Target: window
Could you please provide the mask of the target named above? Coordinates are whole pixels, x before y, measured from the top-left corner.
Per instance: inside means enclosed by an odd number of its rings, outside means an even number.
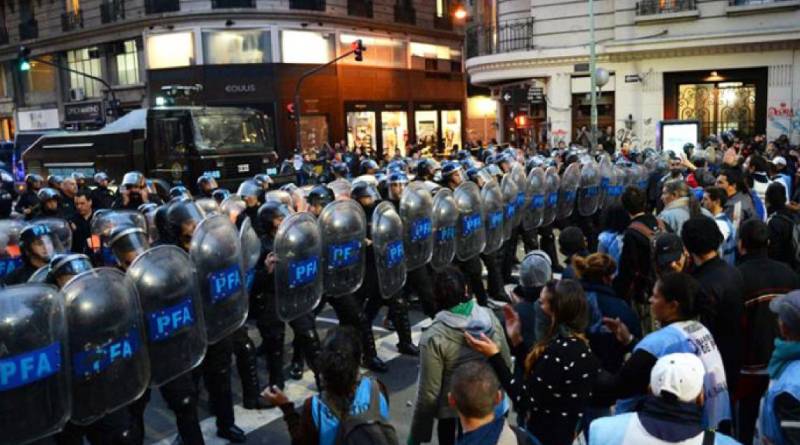
[[[9,75],[8,70],[8,66],[3,63],[0,67],[0,97],[11,97],[10,90]]]
[[[363,36],[348,34],[340,34],[339,39],[341,46],[340,52],[344,52],[350,49],[351,44],[360,38],[367,49],[363,55],[363,62],[358,62],[352,57],[345,58],[339,63],[348,64],[364,64],[374,66],[401,68],[407,68],[406,47],[406,42],[402,40],[379,37]]]
[[[29,71],[22,73],[22,85],[25,96],[25,103],[34,102],[36,98],[44,96],[55,99],[52,95],[56,90],[57,75],[56,74],[56,68],[36,61],[31,61],[31,67]],[[43,60],[53,62],[53,55],[36,56]]]
[[[439,28],[448,29],[452,29],[452,22],[450,13],[450,9],[449,0],[436,0],[434,22],[435,27]]]
[[[38,24],[35,18],[35,12],[32,0],[20,0],[19,6],[20,10],[19,12],[20,16],[19,32],[21,40],[25,40],[38,38]]]
[[[135,40],[122,41],[122,46],[123,52],[116,54],[115,58],[117,74],[117,85],[134,85],[140,83],[139,60],[139,55],[137,45]]]
[[[290,0],[290,9],[314,10],[319,11],[325,11],[325,0]]]
[[[281,32],[281,50],[283,63],[309,63],[316,64],[329,62],[332,58],[333,48],[333,41],[330,35],[317,32],[305,31],[285,30]]]
[[[67,66],[71,69],[97,77],[102,77],[101,65],[101,61],[96,47],[73,50],[67,52]],[[93,80],[73,72],[69,73],[69,84],[71,89],[78,88],[82,88],[87,97],[100,97],[103,93],[103,85],[99,82]]]
[[[231,64],[266,63],[270,61],[271,49],[269,32],[260,30],[244,30],[240,31],[213,31],[203,32],[203,42],[204,64]]]
[[[441,19],[445,17],[447,12],[447,0],[436,0],[436,17]]]
[[[76,13],[81,10],[80,9],[80,0],[65,0],[65,9],[67,13]]]
[[[364,17],[371,18],[373,17],[373,7],[372,0],[348,0],[347,4],[348,8],[348,15]]]
[[[146,45],[147,65],[149,69],[157,69],[190,66],[194,61],[194,49],[193,36],[191,32],[178,32],[176,33],[162,34],[152,35],[147,37]]]

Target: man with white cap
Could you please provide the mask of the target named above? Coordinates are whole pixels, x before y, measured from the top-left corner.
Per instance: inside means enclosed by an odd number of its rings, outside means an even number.
[[[786,190],[787,201],[791,200],[793,191],[792,184],[792,177],[786,173],[787,161],[783,156],[776,156],[771,160],[772,168],[772,172],[771,181],[780,181],[784,186]]]
[[[702,428],[703,406],[705,400],[704,381],[706,374],[702,361],[693,353],[674,353],[660,357],[650,373],[650,394],[637,406],[637,412],[627,413],[595,420],[590,426],[589,445],[598,445],[649,444],[654,445],[679,443],[683,445],[725,445],[739,443],[728,436]]]
[[[775,347],[768,366],[770,385],[762,401],[761,413],[757,426],[758,430],[757,435],[759,444],[800,444],[800,290],[796,290],[770,301],[770,310],[777,314],[780,338],[775,340]]]

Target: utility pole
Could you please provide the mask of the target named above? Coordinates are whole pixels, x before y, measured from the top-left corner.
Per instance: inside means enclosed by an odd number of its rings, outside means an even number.
[[[589,0],[590,39],[590,102],[591,112],[590,139],[591,147],[588,148],[590,153],[594,150],[597,144],[597,134],[598,116],[596,91],[597,87],[596,82],[596,53],[594,7],[594,0]]]

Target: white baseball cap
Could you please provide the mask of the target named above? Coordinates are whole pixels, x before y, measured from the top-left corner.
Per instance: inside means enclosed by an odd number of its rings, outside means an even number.
[[[787,164],[787,162],[785,158],[781,156],[777,156],[772,159],[772,163],[776,165],[786,166]]]
[[[652,393],[657,396],[661,396],[664,391],[673,394],[682,402],[692,402],[698,397],[703,389],[705,370],[703,363],[696,355],[689,353],[672,353],[659,358],[651,371],[650,385]]]

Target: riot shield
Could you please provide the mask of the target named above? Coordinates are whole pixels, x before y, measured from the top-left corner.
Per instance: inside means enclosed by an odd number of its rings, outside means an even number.
[[[49,265],[45,265],[45,266],[38,268],[30,277],[27,281],[27,283],[39,283],[46,284],[49,272]]]
[[[23,260],[19,244],[19,235],[25,225],[22,221],[7,219],[5,220],[0,220],[0,280],[2,280],[13,271],[23,265]]]
[[[0,384],[0,444],[18,444],[31,442],[57,432],[63,427],[69,418],[71,403],[69,354],[67,344],[67,323],[63,297],[54,287],[41,284],[26,284],[3,288],[0,293]]]
[[[510,239],[517,220],[516,215],[518,210],[517,205],[517,196],[519,192],[516,181],[515,182],[510,173],[508,173],[501,179],[500,187],[502,194],[504,210],[503,241]]]
[[[355,292],[362,284],[365,273],[365,259],[366,217],[362,207],[352,200],[342,200],[329,203],[323,210],[318,219],[322,236],[323,247],[324,281],[325,296],[338,297]]]
[[[557,215],[557,220],[562,220],[570,217],[574,211],[577,192],[580,182],[580,170],[581,166],[578,162],[574,162],[565,169],[560,181]]]
[[[504,217],[503,193],[495,180],[492,180],[484,185],[481,191],[482,204],[485,218],[486,244],[483,252],[488,254],[497,251],[502,245],[505,239],[504,234],[504,228],[506,224]],[[512,223],[508,222],[509,226]]]
[[[371,234],[380,291],[384,298],[392,298],[404,286],[406,279],[406,262],[404,246],[404,233],[403,222],[391,203],[385,201],[378,204],[373,213],[371,225]]]
[[[336,200],[349,199],[352,188],[352,184],[348,180],[340,178],[329,183],[328,186],[333,192]]]
[[[147,220],[143,214],[137,211],[121,210],[110,210],[96,214],[92,222],[91,229],[92,235],[91,246],[100,257],[102,264],[109,267],[115,267],[117,262],[108,243],[110,234],[115,228],[122,227],[138,227],[148,233],[148,225]]]
[[[221,212],[220,206],[215,199],[211,198],[201,198],[196,200],[195,199],[195,203],[202,213],[204,217],[206,217],[212,214]]]
[[[543,214],[542,226],[547,226],[554,223],[557,213],[560,180],[557,169],[556,167],[552,166],[546,170],[545,179],[545,204]]]
[[[231,222],[235,224],[235,222],[240,214],[245,211],[246,205],[242,198],[238,195],[231,195],[223,200],[220,206],[220,210],[226,215],[227,215]]]
[[[322,247],[322,239],[318,223],[312,214],[305,212],[293,214],[283,220],[276,234],[274,244],[274,252],[277,258],[275,269],[275,298],[279,319],[286,321],[291,321],[314,310],[321,300],[323,289],[323,275],[321,271]]]
[[[525,167],[519,163],[514,163],[510,173],[512,179],[515,183],[518,191],[515,201],[515,211],[513,221],[513,226],[516,227],[522,222],[528,200],[527,191],[527,179],[525,173]]]
[[[205,355],[207,345],[202,303],[197,284],[196,272],[189,256],[180,248],[170,245],[162,245],[150,249],[138,256],[129,267],[127,274],[138,290],[144,316],[144,324],[151,366],[151,387],[158,387],[189,371],[200,364]]]
[[[466,261],[480,254],[483,250],[486,243],[485,232],[483,221],[483,213],[480,192],[476,184],[471,182],[464,182],[456,188],[453,194],[459,213],[458,222],[458,226],[456,232],[456,257],[461,261]]]
[[[243,262],[243,268],[245,275],[245,283],[248,294],[252,291],[255,275],[255,270],[261,254],[261,241],[252,225],[250,218],[245,218],[239,230],[239,237],[241,242]]]
[[[144,334],[142,312],[135,286],[120,270],[109,268],[97,268],[77,275],[63,287],[69,331],[69,349],[71,354],[73,407],[71,421],[79,425],[86,425],[113,411],[134,401],[144,393],[150,380],[150,362]]]
[[[611,174],[610,181],[604,201],[604,206],[609,206],[614,203],[619,202],[625,187],[625,171],[621,166],[611,165]]]
[[[528,179],[527,192],[529,196],[529,201],[528,210],[524,213],[523,220],[523,226],[526,231],[532,230],[539,227],[542,223],[544,214],[546,181],[545,180],[545,171],[540,167],[536,167],[529,172]]]
[[[193,234],[189,253],[197,272],[201,296],[203,300],[203,307],[208,343],[213,345],[240,327],[247,317],[249,301],[244,282],[244,273],[242,269],[241,242],[235,225],[225,215],[213,215],[206,218],[198,224]]]
[[[457,205],[450,190],[446,188],[443,188],[436,193],[433,199],[433,205],[432,220],[434,236],[434,246],[431,261],[431,266],[436,270],[440,270],[451,264],[456,252],[456,225],[459,218],[459,214]]]
[[[57,253],[69,253],[72,246],[72,231],[68,221],[60,218],[38,218],[30,222],[33,224],[46,225],[52,234],[59,240],[60,246],[54,244]]]
[[[611,192],[612,183],[615,179],[614,172],[614,167],[608,155],[603,155],[599,163],[598,168],[601,179],[600,194],[600,207],[605,209],[608,205],[607,200],[610,192]]]
[[[433,252],[432,216],[433,206],[433,200],[427,189],[419,182],[412,182],[405,189],[401,197],[399,205],[399,213],[404,225],[404,245],[407,270],[414,270],[427,264],[431,259]]]
[[[601,178],[598,166],[592,159],[583,164],[580,174],[580,186],[578,190],[577,205],[580,216],[590,216],[595,214],[598,209],[600,201],[600,194]]]
[[[633,164],[632,168],[635,179],[635,186],[644,191],[648,190],[647,189],[648,177],[648,171],[643,165],[639,164]]]

